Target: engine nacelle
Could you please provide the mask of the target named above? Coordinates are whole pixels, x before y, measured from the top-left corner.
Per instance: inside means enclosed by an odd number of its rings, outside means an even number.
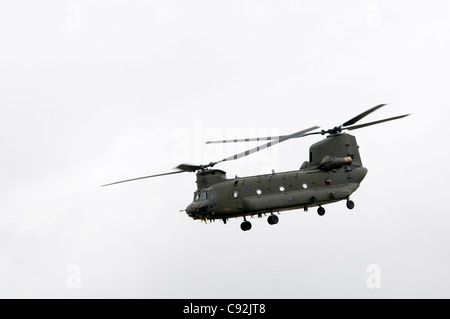
[[[320,163],[319,168],[328,171],[333,169],[337,169],[345,165],[349,165],[352,164],[352,158],[350,157],[339,158],[335,157],[331,157],[327,155],[327,156],[324,157]]]

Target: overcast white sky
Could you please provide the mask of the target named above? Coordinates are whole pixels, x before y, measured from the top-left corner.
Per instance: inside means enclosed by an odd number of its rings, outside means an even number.
[[[450,212],[448,208],[448,119],[450,103],[450,4],[446,1],[87,1],[54,1],[1,2],[0,8],[0,298],[94,298],[105,297],[172,298],[257,298],[350,297],[373,298],[450,297]],[[251,232],[240,231],[240,219],[206,225],[179,212],[190,203],[195,186],[195,174],[183,174],[102,188],[98,185],[118,180],[170,171],[179,163],[208,163],[243,150],[240,146],[204,146],[206,139],[288,134],[316,125],[326,129],[339,124],[379,103],[390,103],[364,120],[369,121],[412,112],[407,119],[355,131],[364,165],[370,170],[358,191],[352,197],[357,207],[350,213],[343,202],[326,206],[327,214],[320,218],[314,210],[283,212],[277,226],[269,226],[265,219],[253,219]],[[285,143],[245,159],[220,165],[230,177],[297,169],[308,157],[308,147],[321,138],[314,136]],[[379,265],[381,288],[370,289],[367,285],[368,265]]]

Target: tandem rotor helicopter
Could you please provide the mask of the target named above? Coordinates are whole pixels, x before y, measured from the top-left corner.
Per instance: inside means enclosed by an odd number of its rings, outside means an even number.
[[[125,180],[107,184],[101,186],[106,186],[143,179],[188,172],[196,172],[196,178],[197,188],[195,192],[193,201],[185,210],[189,217],[195,220],[208,221],[220,219],[226,224],[229,218],[244,217],[240,227],[245,232],[251,229],[252,225],[247,217],[259,216],[269,214],[267,220],[270,225],[278,224],[279,218],[275,213],[288,210],[301,209],[307,210],[312,207],[318,207],[317,212],[321,217],[326,213],[323,205],[344,200],[348,209],[354,209],[354,203],[349,196],[358,189],[368,170],[363,166],[355,137],[342,131],[346,130],[350,131],[385,122],[400,119],[409,115],[407,114],[358,125],[353,125],[371,113],[387,104],[380,104],[331,129],[312,132],[320,127],[316,126],[288,135],[214,141],[210,141],[205,143],[230,143],[260,141],[266,141],[267,143],[218,161],[203,165],[182,164],[176,167],[177,171]],[[220,163],[239,159],[288,140],[317,134],[328,135],[324,139],[311,145],[309,151],[309,161],[304,161],[299,170],[245,177],[226,178],[226,173],[222,170],[211,168]]]

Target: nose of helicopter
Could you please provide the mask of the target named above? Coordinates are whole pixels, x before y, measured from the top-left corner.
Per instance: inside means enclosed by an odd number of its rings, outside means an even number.
[[[193,206],[194,206],[193,202],[192,204],[189,204],[186,208],[185,210],[187,214],[189,217],[193,217],[195,212],[196,212],[197,208],[196,210]]]
[[[189,217],[194,218],[194,219],[203,217],[207,212],[209,205],[209,200],[205,200],[201,202],[194,202],[187,206],[186,210],[185,210]]]

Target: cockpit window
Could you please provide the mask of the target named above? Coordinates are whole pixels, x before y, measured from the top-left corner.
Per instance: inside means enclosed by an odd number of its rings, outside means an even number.
[[[207,191],[203,191],[200,193],[199,200],[204,200],[208,199],[208,193]]]
[[[205,200],[212,198],[214,198],[214,194],[216,194],[211,190],[200,190],[195,192],[194,193],[194,202]]]

